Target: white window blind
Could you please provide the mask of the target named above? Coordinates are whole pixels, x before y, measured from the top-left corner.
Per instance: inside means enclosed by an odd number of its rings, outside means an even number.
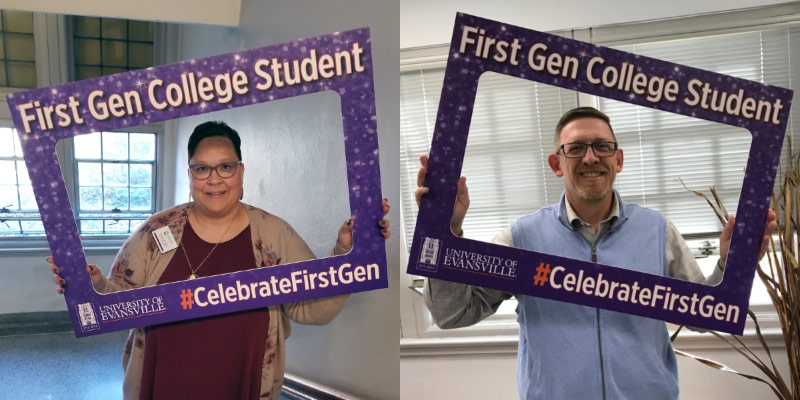
[[[672,220],[682,234],[687,235],[720,232],[722,227],[704,200],[688,193],[679,182],[679,177],[690,189],[708,192],[708,186],[715,186],[728,211],[735,214],[752,136],[746,130],[637,106],[600,97],[599,107],[610,116],[620,146],[624,151],[624,169],[617,177],[616,186],[625,200],[659,210]],[[615,47],[621,50],[773,85],[791,88],[793,81],[798,82],[800,67],[797,51],[791,46],[800,42],[800,30],[794,28],[749,32]],[[784,149],[788,147],[789,137],[793,135],[793,124],[790,120]]]
[[[462,172],[467,178],[471,203],[464,225],[465,237],[488,241],[517,218],[537,210],[544,205],[558,201],[564,185],[552,174],[546,160],[547,155],[553,151],[553,139],[555,124],[564,112],[577,106],[577,96],[575,92],[516,78],[493,73],[485,73],[480,78]],[[401,75],[401,177],[404,226],[409,243],[416,223],[417,207],[413,198],[420,156],[429,152],[444,74],[443,68],[409,71]]]

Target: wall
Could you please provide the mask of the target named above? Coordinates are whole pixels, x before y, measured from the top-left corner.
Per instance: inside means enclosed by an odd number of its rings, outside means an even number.
[[[401,35],[400,44],[402,49],[449,43],[452,32],[456,12],[462,12],[542,31],[550,31],[590,27],[691,15],[764,6],[790,2],[785,0],[712,0],[704,1],[684,0],[662,1],[652,0],[638,1],[616,0],[594,1],[587,0],[527,1],[502,0],[493,2],[478,0],[444,0],[432,2],[427,0],[403,0],[400,5],[401,27]]]
[[[349,218],[349,205],[346,190],[341,123],[337,96],[332,93],[323,93],[185,119],[178,122],[176,203],[186,201],[188,194],[185,148],[191,130],[199,122],[211,119],[225,119],[243,136],[243,155],[245,166],[245,201],[263,208],[287,220],[309,244],[318,257],[327,255],[334,243],[338,227]],[[198,26],[183,26],[180,33],[180,59],[190,59],[365,26],[371,27],[383,195],[391,200],[394,209],[398,209],[399,121],[398,2],[359,0],[340,2],[304,1],[266,3],[254,0],[242,2],[241,22],[238,29]],[[399,260],[397,235],[387,243],[389,266],[389,289],[352,295],[341,314],[329,325],[322,327],[294,325],[287,347],[287,371],[305,378],[363,398],[393,399],[398,397],[399,358],[398,283]],[[387,217],[394,223],[399,220],[399,211],[392,211]]]
[[[120,0],[84,0],[64,2],[60,0],[0,0],[0,8],[4,9],[74,15],[79,15],[109,17],[180,23],[197,23],[219,25],[236,26],[239,22],[240,0],[172,0],[167,2],[156,0],[140,0],[136,1]]]
[[[404,358],[401,363],[401,400],[467,399],[511,399],[518,398],[516,386],[516,353],[510,353],[444,356],[440,355],[418,356]],[[775,398],[774,393],[765,384],[728,373],[715,370],[694,360],[678,356],[678,364],[681,386],[681,398],[689,400],[699,399],[710,400],[767,399]],[[731,367],[735,370],[757,376],[762,376],[755,367],[734,351],[717,345],[718,341],[710,348],[697,348],[687,349],[690,353],[708,358],[722,363]],[[784,366],[780,372],[784,377],[788,377],[788,364],[784,348],[771,347],[777,365]],[[764,360],[768,360],[764,351],[757,351],[757,355]]]
[[[0,299],[0,314],[57,311],[67,311],[63,296],[56,293],[57,288],[51,279],[52,275],[49,270],[49,264],[44,260],[50,253],[46,251],[36,251],[10,256],[0,256]],[[87,262],[98,265],[105,271],[112,264],[115,252],[104,251],[97,253],[93,252],[87,254]]]

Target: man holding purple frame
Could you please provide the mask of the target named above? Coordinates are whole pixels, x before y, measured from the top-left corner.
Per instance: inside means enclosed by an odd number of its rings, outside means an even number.
[[[677,399],[679,395],[677,362],[664,321],[651,319],[618,312],[435,279],[427,279],[424,299],[438,327],[446,329],[472,325],[493,314],[504,300],[516,296],[519,302],[517,311],[520,330],[517,379],[520,399]],[[658,275],[712,285],[721,281],[734,225],[734,217],[730,218],[720,237],[720,259],[711,277],[704,276],[675,226],[657,211],[624,202],[613,188],[616,174],[622,171],[623,157],[607,115],[591,107],[581,107],[565,112],[556,127],[554,153],[549,155],[547,161],[555,175],[564,179],[565,189],[560,201],[519,219],[493,239],[493,243],[625,268]],[[454,234],[462,236],[462,224],[469,206],[469,198],[465,177],[460,177],[451,227]],[[424,185],[428,158],[422,155],[415,196],[418,202],[430,190]],[[774,213],[769,210],[759,258],[765,253],[776,223]]]

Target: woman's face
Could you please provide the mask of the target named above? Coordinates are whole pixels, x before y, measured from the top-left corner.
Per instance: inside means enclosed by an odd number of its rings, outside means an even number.
[[[216,167],[226,163],[235,163],[239,161],[231,141],[225,137],[216,136],[206,138],[200,141],[192,158],[189,162],[190,168],[189,173],[191,194],[199,211],[208,214],[222,216],[234,210],[243,192],[243,184],[244,164],[238,165],[232,176],[225,178],[220,177]],[[191,169],[200,165],[210,167],[210,176],[206,179],[194,178]]]

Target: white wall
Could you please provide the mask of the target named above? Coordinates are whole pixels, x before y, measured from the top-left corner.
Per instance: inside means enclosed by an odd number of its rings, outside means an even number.
[[[176,203],[186,201],[188,194],[185,147],[191,130],[199,122],[216,118],[225,120],[239,132],[243,139],[243,155],[245,166],[245,201],[254,204],[287,220],[309,244],[317,256],[326,256],[334,243],[338,227],[350,217],[338,96],[331,93],[322,93],[184,119],[178,123]],[[266,2],[254,0],[243,2],[239,29],[198,26],[183,26],[180,33],[180,59],[189,59],[271,44],[365,26],[371,29],[381,163],[383,196],[390,199],[393,209],[388,218],[399,227],[399,187],[398,183],[399,143],[397,134],[399,123],[399,36],[398,5],[396,1],[353,0],[333,2],[318,1]],[[352,295],[341,314],[330,324],[323,327],[294,325],[291,337],[287,342],[287,371],[305,378],[363,398],[388,399],[398,398],[399,394],[398,242],[397,235],[388,242],[389,289]]]
[[[238,26],[240,12],[240,0],[172,0],[168,1],[152,0],[80,0],[74,1],[52,0],[0,0],[0,9],[53,13],[58,14],[95,16],[132,19],[164,22],[187,23],[197,23],[217,25]]]
[[[11,256],[0,256],[0,304],[0,314],[57,311],[67,311],[66,304],[62,296],[56,293],[57,286],[53,282],[48,263],[44,260],[50,253],[46,251],[40,251]],[[113,261],[115,253],[114,252],[87,253],[87,262],[101,266],[105,272]]]
[[[458,355],[444,356],[438,355],[404,357],[401,361],[401,400],[471,399],[511,399],[518,398],[516,386],[516,354],[500,353],[498,354]],[[764,384],[735,375],[715,370],[696,361],[683,357],[678,357],[678,364],[681,386],[681,398],[687,400],[725,400],[768,399],[775,398],[774,393]],[[755,367],[734,351],[718,346],[714,342],[714,348],[693,348],[687,352],[720,362],[740,372],[761,376]],[[782,366],[781,373],[784,377],[788,376],[788,365],[785,348],[771,347],[776,364]],[[755,353],[764,360],[768,360],[763,350]]]
[[[456,12],[462,12],[542,31],[550,31],[591,27],[699,14],[756,7],[791,2],[784,0],[673,0],[669,1],[651,0],[636,1],[622,0],[606,0],[602,1],[582,0],[534,1],[501,0],[497,1],[475,0],[402,0],[400,4],[401,28],[400,45],[402,49],[449,43],[452,32]]]

